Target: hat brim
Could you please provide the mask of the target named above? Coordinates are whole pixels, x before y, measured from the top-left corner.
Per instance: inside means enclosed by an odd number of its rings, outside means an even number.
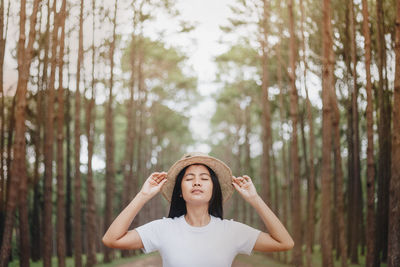
[[[163,195],[167,200],[167,201],[171,202],[172,195],[176,180],[177,177],[180,171],[187,166],[197,163],[205,164],[215,172],[218,178],[221,187],[223,202],[224,203],[230,198],[234,191],[232,184],[232,173],[230,168],[223,162],[213,157],[209,156],[204,156],[198,155],[178,160],[177,162],[172,165],[167,174],[167,182],[163,186],[161,190]]]

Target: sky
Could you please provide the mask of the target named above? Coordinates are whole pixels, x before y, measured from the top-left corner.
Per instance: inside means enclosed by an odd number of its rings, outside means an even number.
[[[194,147],[190,147],[189,150],[194,151],[209,152],[210,148],[201,141],[208,139],[210,132],[208,123],[215,110],[215,103],[211,97],[211,93],[215,92],[219,87],[212,81],[215,79],[216,67],[213,61],[213,57],[225,51],[227,48],[217,42],[223,33],[219,28],[220,25],[226,24],[228,18],[231,14],[228,4],[234,2],[231,0],[204,0],[200,1],[196,0],[178,0],[177,7],[181,12],[184,19],[197,22],[197,28],[191,33],[197,44],[193,52],[190,56],[188,63],[192,65],[198,76],[198,89],[201,95],[207,96],[204,101],[198,103],[198,105],[191,110],[190,128],[193,132],[194,138],[198,140],[198,144]]]

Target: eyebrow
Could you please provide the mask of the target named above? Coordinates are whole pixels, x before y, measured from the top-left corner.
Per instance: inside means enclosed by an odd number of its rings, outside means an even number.
[[[200,176],[203,175],[211,176],[207,173],[201,173]],[[193,173],[189,173],[184,176],[194,175],[193,176],[195,175]]]

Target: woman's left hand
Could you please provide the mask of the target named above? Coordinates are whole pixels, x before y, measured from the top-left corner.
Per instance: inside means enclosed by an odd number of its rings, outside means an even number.
[[[232,183],[235,188],[244,199],[248,202],[252,201],[254,199],[258,196],[256,189],[250,177],[246,175],[245,175],[238,177],[232,176]]]

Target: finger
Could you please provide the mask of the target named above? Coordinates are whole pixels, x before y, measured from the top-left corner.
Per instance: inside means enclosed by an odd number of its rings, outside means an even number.
[[[240,186],[235,182],[232,182],[232,184],[236,190],[239,190]]]
[[[166,176],[166,173],[164,172],[158,172],[154,174],[153,177],[157,179],[161,178]]]
[[[238,188],[241,188],[242,184],[240,180],[237,180],[233,183],[236,183],[234,184],[238,186]]]
[[[150,175],[150,179],[155,180],[158,178],[159,173],[157,172],[155,172]]]
[[[158,178],[158,182],[163,182],[161,181],[167,180],[167,179],[166,175],[162,175]]]
[[[164,179],[164,180],[160,182],[160,187],[162,187],[167,181],[167,179]]]
[[[161,178],[163,178],[167,176],[167,173],[166,172],[163,172],[159,173],[158,177]]]
[[[154,180],[158,183],[159,183],[166,177],[164,176],[160,175],[154,178]]]

